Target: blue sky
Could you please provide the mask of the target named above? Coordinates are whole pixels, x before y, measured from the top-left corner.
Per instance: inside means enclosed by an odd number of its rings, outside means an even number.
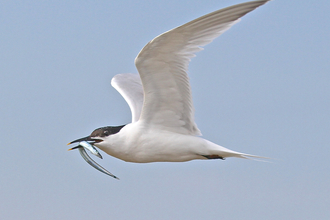
[[[321,0],[316,2],[292,0],[288,1],[274,0],[247,15],[237,24],[209,45],[193,59],[189,69],[197,124],[206,139],[233,150],[274,158],[271,163],[235,159],[173,163],[136,164],[124,162],[103,153],[104,160],[94,159],[122,179],[118,181],[95,170],[84,161],[77,151],[68,152],[67,142],[87,135],[97,127],[126,124],[131,120],[130,110],[124,100],[110,84],[111,77],[119,73],[136,72],[134,58],[145,44],[159,34],[215,10],[242,2],[237,0],[143,1],[13,1],[0,2],[0,90],[1,94],[0,126],[2,143],[0,161],[0,211],[2,219],[253,219],[326,219],[330,217],[329,205],[330,199],[329,151],[330,135],[330,69],[329,60],[330,54],[329,1]]]

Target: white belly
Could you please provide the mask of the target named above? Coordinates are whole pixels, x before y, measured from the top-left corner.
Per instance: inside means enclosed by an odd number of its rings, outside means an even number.
[[[106,137],[104,141],[94,144],[99,148],[108,154],[115,157],[128,162],[144,163],[153,162],[181,162],[196,159],[207,159],[207,156],[219,156],[223,158],[230,157],[236,157],[245,158],[245,156],[254,156],[233,151],[213,143],[200,137],[181,134],[155,128],[145,127],[138,123],[126,125],[119,133]]]
[[[207,159],[200,155],[208,155],[208,151],[206,146],[208,141],[198,137],[180,134],[162,130],[152,129],[146,129],[140,126],[139,127],[134,124],[130,124],[126,126],[117,134],[108,136],[104,141],[95,145],[110,155],[128,162],[133,162],[142,163],[163,161],[172,162],[179,162],[197,159]]]

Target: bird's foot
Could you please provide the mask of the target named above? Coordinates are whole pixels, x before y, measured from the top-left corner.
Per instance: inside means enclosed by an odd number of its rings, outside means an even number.
[[[204,157],[208,159],[220,159],[225,160],[225,158],[218,155],[201,155]]]

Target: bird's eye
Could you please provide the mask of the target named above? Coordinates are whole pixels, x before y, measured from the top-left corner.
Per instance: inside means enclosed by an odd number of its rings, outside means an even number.
[[[105,130],[104,133],[104,135],[109,135],[109,131],[107,130]]]

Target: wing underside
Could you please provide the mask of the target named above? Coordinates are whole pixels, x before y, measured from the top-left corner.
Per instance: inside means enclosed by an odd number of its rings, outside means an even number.
[[[132,122],[135,122],[139,120],[142,108],[144,96],[143,91],[141,80],[139,75],[137,74],[128,73],[124,74],[118,74],[114,76],[111,82],[111,84],[124,98],[128,104],[131,110],[132,116]]]

